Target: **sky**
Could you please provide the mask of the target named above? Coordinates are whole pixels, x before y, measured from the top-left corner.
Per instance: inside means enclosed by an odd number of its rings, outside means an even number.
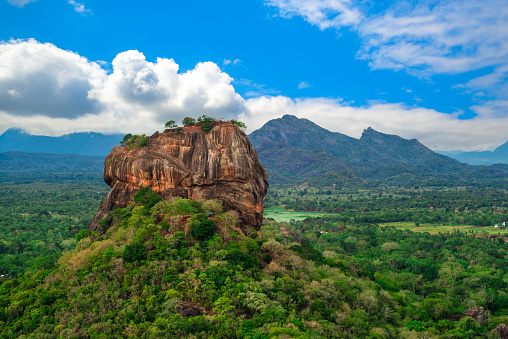
[[[237,119],[246,123],[250,133],[270,120],[288,114],[308,119],[327,129],[357,138],[369,126],[381,132],[418,140],[432,149],[440,151],[465,150],[491,150],[508,141],[508,2],[504,0],[389,1],[349,0],[284,0],[208,1],[52,0],[0,0],[0,134],[10,128],[20,128],[32,134],[57,136],[74,132],[94,131],[104,133],[152,133],[163,128],[166,121],[205,115],[225,119]]]

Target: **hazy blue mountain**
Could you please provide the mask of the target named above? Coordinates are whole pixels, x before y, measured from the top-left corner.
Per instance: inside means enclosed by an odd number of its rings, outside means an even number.
[[[93,132],[73,133],[58,137],[44,136],[38,136],[27,133],[20,129],[12,128],[0,135],[0,152],[9,152],[13,151],[30,152],[39,152],[61,154],[76,154],[96,156],[106,156],[110,151],[113,146],[118,144],[124,136],[119,134],[109,135],[105,135]]]
[[[508,142],[507,142],[497,148],[493,151],[471,152],[441,152],[441,153],[449,156],[463,162],[475,165],[486,165],[502,163],[504,164],[508,164]]]
[[[6,152],[0,154],[0,172],[14,172],[18,173],[23,172],[73,173],[80,173],[89,172],[102,173],[103,171],[105,158],[101,156],[92,156],[72,154],[31,153],[23,152]]]

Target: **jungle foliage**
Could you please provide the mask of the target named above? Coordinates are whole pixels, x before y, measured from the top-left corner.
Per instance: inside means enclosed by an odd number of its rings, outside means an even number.
[[[508,321],[508,253],[503,238],[483,238],[461,233],[431,235],[366,224],[348,226],[334,220],[317,218],[291,223],[265,222],[260,233],[248,232],[246,237],[238,228],[238,222],[230,212],[223,212],[217,201],[199,202],[178,198],[158,202],[145,212],[146,204],[152,199],[142,199],[112,213],[114,221],[103,235],[93,234],[81,237],[74,251],[65,253],[58,261],[58,267],[32,271],[0,285],[0,338],[284,338],[496,338],[493,328]],[[479,321],[463,314],[469,307],[484,307],[484,317]],[[185,313],[185,308],[194,310],[193,314]]]

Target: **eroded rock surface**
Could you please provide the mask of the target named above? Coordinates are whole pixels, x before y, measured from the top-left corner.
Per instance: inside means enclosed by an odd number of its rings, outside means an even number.
[[[263,219],[263,206],[262,202],[268,188],[267,173],[258,161],[257,153],[245,134],[236,126],[229,122],[216,122],[209,132],[203,132],[199,126],[185,127],[179,132],[175,129],[153,134],[148,141],[148,146],[130,150],[124,146],[117,147],[105,159],[104,180],[112,189],[100,205],[98,213],[87,227],[91,231],[101,231],[98,222],[106,217],[110,211],[127,206],[133,200],[133,195],[143,187],[149,187],[165,199],[173,196],[201,201],[216,199],[222,201],[224,209],[238,211],[241,222],[259,230]]]

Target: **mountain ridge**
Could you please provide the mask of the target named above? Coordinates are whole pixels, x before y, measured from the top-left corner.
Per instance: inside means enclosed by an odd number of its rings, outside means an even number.
[[[285,114],[282,118],[274,119],[249,135],[252,143],[258,150],[260,162],[268,169],[271,179],[277,183],[302,182],[311,177],[324,176],[333,177],[339,172],[344,170],[352,172],[362,178],[386,182],[390,177],[390,184],[395,182],[391,179],[402,178],[406,184],[421,181],[429,181],[443,183],[446,179],[442,175],[447,174],[465,184],[465,180],[474,182],[475,175],[479,174],[495,178],[501,178],[507,175],[502,166],[484,171],[478,171],[478,167],[463,163],[445,155],[434,152],[416,139],[405,139],[399,136],[379,132],[370,127],[364,130],[360,138],[356,139],[337,132],[331,132],[306,119],[302,119]]]
[[[32,135],[21,129],[17,128],[10,128],[0,136],[0,153],[10,152],[14,151],[43,153],[66,154],[77,154],[93,156],[106,156],[113,146],[117,145],[124,136],[120,134],[115,134],[107,135],[95,132],[80,132],[67,134],[57,137],[36,135]]]

